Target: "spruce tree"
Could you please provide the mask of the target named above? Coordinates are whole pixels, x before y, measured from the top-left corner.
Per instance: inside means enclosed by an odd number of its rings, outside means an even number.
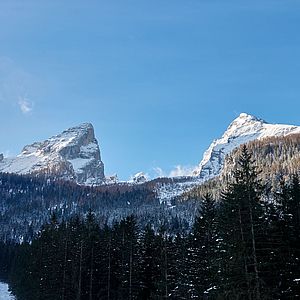
[[[262,187],[258,177],[258,173],[251,155],[244,145],[241,150],[241,154],[238,159],[236,168],[233,174],[233,182],[229,184],[226,191],[222,195],[221,209],[220,230],[223,242],[221,251],[226,255],[222,268],[223,276],[223,293],[229,298],[236,294],[237,299],[242,299],[257,300],[261,299],[261,283],[258,254],[259,246],[257,242],[259,234],[260,222],[262,218],[263,212],[261,203]]]
[[[290,297],[300,296],[300,184],[298,175],[293,175],[291,185],[289,190],[290,192],[290,198],[287,207],[287,211],[289,219],[290,230],[287,235],[288,239],[289,255],[288,267],[289,281],[288,281],[286,294],[290,295]]]
[[[159,266],[157,261],[159,252],[158,251],[157,238],[154,231],[149,224],[144,229],[141,239],[139,254],[140,259],[139,266],[140,279],[139,283],[140,289],[138,296],[138,299],[146,299],[144,300],[154,299],[157,294],[157,288],[155,283],[157,279],[160,275],[160,271]]]
[[[217,249],[218,240],[217,225],[217,217],[215,203],[209,194],[206,194],[201,201],[201,207],[195,220],[192,232],[189,238],[189,245],[187,253],[189,258],[190,280],[190,292],[193,298],[201,299],[213,293],[217,287],[218,260]]]

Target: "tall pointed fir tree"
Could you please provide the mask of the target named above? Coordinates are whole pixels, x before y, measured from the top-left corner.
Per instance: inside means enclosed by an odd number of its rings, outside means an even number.
[[[149,224],[147,225],[144,230],[141,237],[141,246],[139,250],[140,264],[139,262],[140,284],[140,290],[138,295],[138,299],[143,299],[147,300],[154,299],[157,294],[157,288],[155,283],[160,274],[160,271],[158,262],[158,258],[159,254],[158,247],[157,238],[154,231]]]
[[[160,271],[160,276],[156,279],[157,293],[156,298],[161,299],[169,299],[170,289],[171,284],[170,279],[170,261],[171,263],[170,254],[169,239],[165,225],[162,225],[159,229],[159,230],[157,238],[159,251],[158,256],[158,263]]]
[[[95,299],[97,290],[99,289],[99,280],[97,280],[100,271],[97,265],[97,258],[98,254],[97,252],[100,241],[99,240],[99,235],[100,229],[97,223],[94,215],[90,209],[86,218],[85,228],[86,234],[85,232],[85,237],[87,249],[85,256],[87,256],[87,265],[88,263],[87,272],[87,276],[85,284],[87,288],[86,289],[86,299],[91,300]]]
[[[222,247],[220,251],[224,256],[222,268],[221,267],[222,288],[225,299],[242,299],[257,300],[262,299],[261,290],[261,282],[258,257],[259,249],[258,240],[260,223],[262,219],[263,212],[261,202],[262,190],[262,186],[258,178],[258,174],[251,155],[244,145],[237,161],[237,166],[233,173],[233,182],[229,184],[226,190],[222,195],[221,207],[220,232],[222,239]]]
[[[195,221],[193,229],[189,239],[188,255],[189,259],[190,281],[190,289],[191,299],[205,299],[209,297],[213,299],[213,296],[216,291],[218,283],[217,277],[218,271],[218,248],[217,217],[215,203],[210,194],[206,194],[202,200],[201,207]]]
[[[291,184],[289,188],[289,199],[285,208],[284,215],[286,216],[285,223],[288,224],[287,230],[285,236],[286,243],[288,251],[285,251],[287,255],[287,262],[286,271],[285,273],[289,275],[286,277],[285,288],[284,294],[288,297],[300,297],[300,184],[298,175],[293,175]]]

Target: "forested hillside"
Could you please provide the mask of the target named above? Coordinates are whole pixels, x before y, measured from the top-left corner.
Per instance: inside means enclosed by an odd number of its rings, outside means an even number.
[[[9,243],[2,244],[0,254],[1,277],[9,282],[13,291],[19,300],[46,299],[89,299],[256,299],[298,299],[300,295],[300,185],[298,175],[293,175],[286,183],[283,179],[271,192],[259,179],[257,168],[253,165],[252,157],[244,146],[238,159],[231,183],[227,184],[220,198],[215,202],[208,193],[201,201],[201,206],[191,231],[187,233],[172,234],[163,222],[158,230],[154,230],[151,221],[145,226],[139,225],[135,216],[129,216],[109,226],[98,222],[94,213],[90,210],[84,218],[77,216],[68,221],[59,222],[54,213],[49,223],[43,226],[39,235],[30,243],[25,242],[21,244]]]
[[[246,144],[247,147],[252,154],[256,164],[261,170],[260,176],[262,180],[267,181],[275,185],[283,178],[288,178],[291,174],[295,174],[299,173],[300,159],[300,134],[292,134],[292,135],[276,137],[270,137],[259,140],[252,141]],[[221,175],[222,177],[222,181],[229,179],[231,171],[234,167],[238,158],[241,153],[241,147],[236,149],[226,158],[224,167]]]
[[[269,137],[259,140],[252,141],[246,144],[245,144],[247,148],[252,155],[254,165],[258,167],[260,171],[258,175],[261,180],[270,188],[276,190],[281,181],[284,180],[289,181],[291,178],[291,174],[299,174],[300,170],[300,134],[291,134],[293,135],[274,137]],[[181,196],[182,199],[187,200],[203,197],[206,193],[210,192],[215,199],[219,198],[222,191],[232,179],[234,170],[236,166],[244,145],[243,145],[233,150],[229,155],[226,156],[224,166],[220,176],[207,181],[200,185],[195,187]]]
[[[191,226],[197,207],[197,201],[190,201],[183,203],[174,200],[168,203],[160,203],[156,196],[154,189],[156,182],[151,182],[140,185],[119,184],[113,185],[106,185],[95,187],[81,186],[71,182],[40,177],[35,177],[6,174],[1,173],[0,178],[0,240],[9,241],[13,240],[18,242],[31,241],[43,224],[49,220],[51,214],[55,213],[59,221],[63,220],[68,221],[73,215],[84,215],[90,210],[94,211],[98,223],[111,225],[114,221],[118,221],[127,216],[133,214],[135,215],[140,225],[144,225],[150,221],[157,228],[164,222],[172,232],[179,232],[187,230]]]

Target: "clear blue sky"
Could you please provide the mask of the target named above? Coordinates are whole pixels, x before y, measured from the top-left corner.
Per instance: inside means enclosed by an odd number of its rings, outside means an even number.
[[[122,180],[139,171],[153,174],[153,168],[160,167],[168,174],[176,165],[189,166],[197,164],[201,159],[204,151],[213,139],[219,137],[231,121],[241,112],[251,113],[270,122],[300,124],[300,1],[280,0],[225,1],[221,0],[94,0],[47,0],[0,0],[0,151],[10,155],[18,154],[25,144],[44,139],[69,127],[84,122],[92,122],[95,128],[107,174],[117,173]]]

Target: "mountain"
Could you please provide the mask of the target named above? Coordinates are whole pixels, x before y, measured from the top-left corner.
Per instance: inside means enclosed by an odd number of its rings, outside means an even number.
[[[14,173],[19,174],[46,174],[59,178],[74,181],[80,184],[91,185],[98,185],[103,183],[110,184],[115,184],[119,181],[115,175],[105,179],[104,172],[104,166],[100,154],[99,146],[94,134],[93,126],[89,123],[85,123],[67,130],[56,136],[50,138],[42,142],[36,142],[31,145],[25,146],[20,155],[10,158],[5,158],[0,153],[0,172]],[[200,184],[221,174],[226,157],[241,145],[252,141],[261,140],[268,137],[280,137],[300,133],[300,127],[290,125],[270,124],[254,116],[242,112],[229,126],[221,138],[215,140],[205,152],[202,160],[191,176],[175,182],[166,182],[159,180],[158,185],[155,189],[161,200],[173,198],[175,194],[180,194],[185,190]],[[139,172],[130,179],[127,184],[140,184],[149,180],[144,173]]]
[[[269,137],[280,137],[300,133],[300,127],[298,126],[277,124],[270,124],[263,120],[251,115],[242,112],[229,126],[221,138],[214,141],[213,142],[204,154],[203,158],[198,167],[194,171],[193,175],[198,176],[203,181],[209,180],[220,174],[222,170],[226,156],[241,145],[256,140],[260,140]]]
[[[226,183],[226,176],[219,176],[221,171],[227,175],[233,169],[239,146],[246,143],[258,164],[264,170],[269,183],[277,187],[277,182],[273,179],[278,174],[284,174],[287,179],[299,169],[300,159],[300,127],[288,125],[277,125],[269,124],[262,120],[246,114],[242,114],[232,122],[221,138],[213,142],[196,172],[195,176],[148,179],[147,174],[140,172],[134,175],[129,182],[118,182],[116,174],[105,179],[103,164],[100,157],[99,147],[91,124],[84,124],[69,129],[58,135],[41,142],[24,147],[22,153],[14,158],[4,158],[0,154],[0,222],[2,226],[0,230],[0,239],[30,240],[33,233],[37,232],[42,224],[48,220],[50,211],[55,211],[59,218],[67,220],[76,214],[85,215],[91,208],[102,222],[112,224],[117,220],[132,214],[138,216],[139,223],[144,225],[150,222],[159,228],[159,224],[167,224],[175,233],[178,228],[190,228],[200,205],[202,195],[208,192],[218,199],[220,192]],[[50,178],[34,176],[30,174],[51,174]],[[55,179],[57,178],[68,179],[81,184],[77,186],[71,182]],[[29,174],[29,176],[20,176],[15,174]]]
[[[36,142],[30,145],[25,146],[20,154],[17,157],[5,158],[0,154],[0,172],[14,173],[19,174],[45,174],[59,178],[74,181],[80,184],[92,185],[101,183],[105,180],[104,173],[104,165],[101,159],[99,146],[94,134],[94,127],[89,123],[85,123],[78,126],[67,129],[60,134],[52,137],[42,142]]]

